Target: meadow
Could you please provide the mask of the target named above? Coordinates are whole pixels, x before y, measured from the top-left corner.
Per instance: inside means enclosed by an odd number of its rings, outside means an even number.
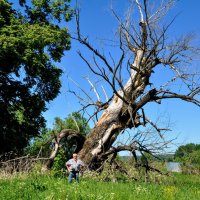
[[[35,173],[29,174],[24,174],[12,176],[4,177],[0,179],[0,200],[19,200],[17,199],[25,200],[72,200],[180,200],[200,200],[200,176],[177,174],[173,174],[170,176],[166,177],[158,182],[152,182],[148,183],[137,181],[120,181],[116,182],[104,181],[99,181],[92,179],[82,177],[80,183],[76,183],[68,184],[67,177],[57,177],[50,175],[43,175]]]

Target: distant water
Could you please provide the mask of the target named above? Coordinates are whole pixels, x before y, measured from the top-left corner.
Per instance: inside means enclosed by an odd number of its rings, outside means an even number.
[[[167,171],[172,172],[181,172],[182,171],[181,168],[181,163],[177,162],[167,162],[166,165]]]

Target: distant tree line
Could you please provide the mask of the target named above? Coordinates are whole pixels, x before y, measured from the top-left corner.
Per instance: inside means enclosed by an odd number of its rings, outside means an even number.
[[[174,159],[177,161],[187,163],[198,165],[200,168],[200,144],[196,144],[191,143],[184,145],[182,145],[176,150],[176,151],[174,155]]]

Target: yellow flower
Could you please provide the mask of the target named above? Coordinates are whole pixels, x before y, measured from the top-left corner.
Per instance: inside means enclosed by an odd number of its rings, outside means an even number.
[[[168,200],[173,198],[173,197],[176,193],[177,192],[177,188],[174,186],[168,186],[164,188],[164,194],[166,198],[167,200],[168,198]]]

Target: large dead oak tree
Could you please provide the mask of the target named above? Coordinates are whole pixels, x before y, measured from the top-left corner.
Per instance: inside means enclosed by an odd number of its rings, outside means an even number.
[[[71,91],[79,100],[82,106],[81,110],[87,113],[87,109],[93,106],[96,111],[89,117],[100,116],[90,134],[84,139],[78,131],[64,130],[57,134],[54,141],[55,146],[47,166],[50,167],[59,149],[59,142],[63,137],[73,138],[77,138],[77,147],[76,151],[81,159],[87,164],[88,168],[96,170],[100,168],[105,160],[109,157],[114,158],[118,152],[125,150],[132,152],[133,156],[137,159],[136,150],[142,154],[146,153],[154,153],[157,148],[161,148],[167,143],[164,138],[162,131],[168,130],[168,128],[160,128],[146,116],[144,106],[151,102],[160,103],[165,99],[178,99],[195,104],[200,107],[200,100],[197,98],[200,92],[199,75],[192,67],[192,57],[199,49],[192,47],[192,36],[187,36],[172,42],[170,42],[166,35],[168,30],[174,19],[166,25],[161,26],[161,19],[173,5],[174,1],[161,1],[156,10],[150,6],[148,0],[136,0],[132,2],[131,8],[135,6],[137,11],[135,20],[132,20],[132,9],[129,10],[126,21],[121,20],[116,13],[112,10],[114,16],[119,23],[118,36],[119,34],[119,42],[115,44],[121,54],[118,60],[114,59],[109,52],[109,57],[91,45],[87,37],[82,36],[79,24],[79,12],[76,13],[77,30],[77,34],[74,38],[87,48],[93,55],[93,62],[86,58],[79,51],[79,55],[86,64],[94,75],[100,78],[112,89],[113,93],[109,100],[104,88],[102,93],[106,96],[107,101],[102,101],[96,85],[87,77],[87,80],[91,86],[92,91],[96,94],[97,102],[88,93],[76,83],[83,93],[80,97],[75,91]],[[147,126],[148,124],[157,132],[157,136],[150,130],[145,131],[130,135],[130,139],[128,144],[113,145],[119,135],[127,129],[136,129],[142,126]],[[161,85],[157,86],[153,83],[152,74],[155,78],[156,68],[163,68],[163,70],[171,71],[171,78]],[[181,89],[174,86],[174,83],[181,84]],[[147,146],[146,142],[148,137],[152,138]],[[159,73],[157,79],[160,79]],[[140,16],[138,19],[137,14]]]

